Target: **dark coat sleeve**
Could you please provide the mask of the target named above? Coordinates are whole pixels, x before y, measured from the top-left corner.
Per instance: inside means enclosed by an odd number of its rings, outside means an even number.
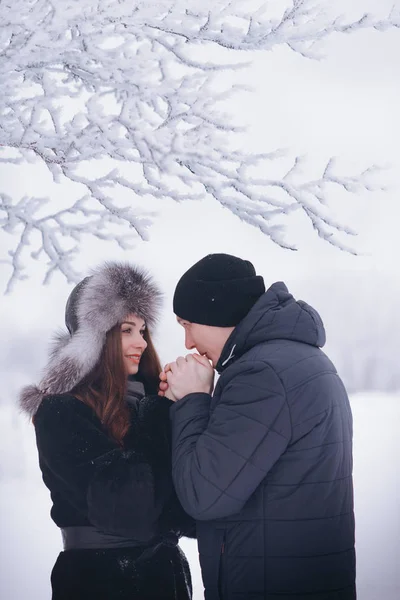
[[[172,473],[177,494],[185,510],[197,520],[208,520],[226,517],[239,512],[287,447],[291,434],[290,416],[283,386],[275,373],[266,363],[259,361],[241,361],[230,367],[220,380],[222,393],[210,415],[211,396],[207,394],[191,394],[177,402],[171,410],[172,430]]]
[[[130,537],[142,542],[147,542],[155,535],[157,521],[167,500],[160,489],[156,494],[154,471],[150,462],[140,449],[124,450],[106,434],[98,420],[92,416],[92,411],[78,400],[70,396],[46,397],[36,415],[35,422],[37,442],[40,458],[59,480],[59,489],[77,509],[88,516],[89,522],[103,531]]]

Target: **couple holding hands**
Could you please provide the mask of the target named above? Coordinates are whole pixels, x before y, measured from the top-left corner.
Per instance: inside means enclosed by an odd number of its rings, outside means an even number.
[[[162,296],[153,279],[139,267],[125,263],[105,263],[75,287],[67,301],[65,319],[68,332],[58,335],[40,385],[23,388],[19,402],[34,422],[41,472],[52,499],[51,517],[62,533],[63,546],[51,573],[53,600],[187,600],[192,598],[191,570],[178,542],[182,536],[197,538],[206,600],[352,600],[356,599],[352,470],[352,418],[347,394],[334,366],[321,349],[325,342],[325,331],[319,314],[302,300],[296,301],[281,281],[267,288],[249,261],[227,254],[210,254],[195,264],[181,278],[174,293],[173,310],[184,331],[186,349],[197,351],[162,368],[151,338]],[[220,375],[214,388],[214,371]]]

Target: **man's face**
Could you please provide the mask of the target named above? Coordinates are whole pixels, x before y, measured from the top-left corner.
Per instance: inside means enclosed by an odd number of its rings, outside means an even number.
[[[216,327],[194,323],[176,317],[178,322],[184,328],[185,334],[185,345],[188,350],[196,349],[199,354],[205,356],[211,361],[214,368],[216,367],[223,348],[227,340],[234,328],[224,328]]]

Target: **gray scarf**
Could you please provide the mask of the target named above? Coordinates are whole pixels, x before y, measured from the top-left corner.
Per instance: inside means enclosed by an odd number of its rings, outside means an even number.
[[[126,399],[129,405],[137,406],[138,402],[145,396],[145,391],[143,383],[139,381],[132,379],[128,378],[127,382],[126,395]]]

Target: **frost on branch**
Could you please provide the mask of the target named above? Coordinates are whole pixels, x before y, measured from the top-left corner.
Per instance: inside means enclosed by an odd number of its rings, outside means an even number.
[[[400,15],[393,13],[381,21],[365,14],[353,23],[327,13],[325,4],[309,0],[282,1],[279,12],[274,2],[260,5],[253,1],[193,0],[88,0],[60,2],[45,0],[1,0],[0,7],[0,163],[14,165],[35,164],[45,166],[55,184],[74,186],[75,198],[65,207],[53,194],[51,199],[31,197],[13,198],[0,187],[0,222],[5,232],[18,235],[18,242],[4,261],[13,266],[8,291],[17,279],[25,278],[25,253],[30,247],[32,259],[47,259],[46,282],[56,270],[72,282],[80,276],[73,268],[74,257],[86,235],[116,242],[124,248],[135,238],[145,239],[153,216],[148,209],[149,199],[171,199],[177,202],[209,196],[249,224],[254,225],[282,247],[293,248],[286,240],[282,219],[294,211],[303,211],[320,237],[345,250],[335,233],[342,231],[352,233],[331,218],[326,204],[329,188],[336,186],[351,192],[372,187],[369,170],[357,177],[340,177],[331,160],[317,181],[302,181],[299,168],[299,157],[285,175],[275,180],[259,176],[265,165],[281,156],[279,152],[256,155],[233,148],[240,148],[240,130],[222,110],[223,103],[241,86],[221,85],[221,73],[245,67],[240,58],[244,50],[268,50],[284,44],[307,58],[320,58],[322,40],[332,33],[346,33],[370,26],[380,30],[400,26]],[[211,49],[214,60],[207,60]]]

